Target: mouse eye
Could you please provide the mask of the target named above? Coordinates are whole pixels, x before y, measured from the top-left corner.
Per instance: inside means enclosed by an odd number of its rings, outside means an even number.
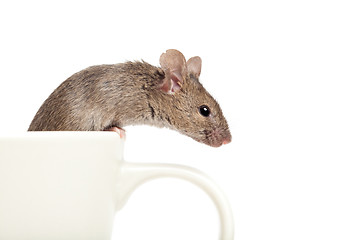
[[[207,117],[210,115],[210,110],[208,106],[204,105],[202,105],[201,107],[200,105],[199,111],[202,116]]]

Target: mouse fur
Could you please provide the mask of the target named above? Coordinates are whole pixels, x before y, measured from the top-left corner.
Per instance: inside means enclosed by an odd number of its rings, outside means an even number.
[[[218,103],[205,89],[199,81],[201,69],[201,59],[197,57],[190,58],[187,63],[182,53],[171,48],[160,56],[160,68],[143,61],[128,62],[116,64],[91,66],[73,75],[63,82],[44,102],[36,114],[29,127],[28,131],[102,131],[114,127],[121,128],[128,125],[139,125],[143,124],[173,129],[198,141],[214,147],[220,146],[231,141],[231,136],[227,122]],[[203,116],[199,110],[200,106],[206,106],[211,113],[207,116]]]

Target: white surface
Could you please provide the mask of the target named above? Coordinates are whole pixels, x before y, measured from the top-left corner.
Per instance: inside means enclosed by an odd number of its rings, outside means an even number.
[[[212,149],[169,130],[146,127],[128,127],[124,159],[131,161],[178,163],[193,166],[207,173],[223,188],[232,204],[236,223],[236,239],[360,239],[360,209],[360,165],[359,113],[360,49],[360,9],[357,1],[259,1],[223,1],[215,3],[184,1],[174,4],[169,1],[103,1],[98,3],[86,1],[62,1],[56,4],[46,1],[9,1],[0,3],[0,41],[1,85],[0,90],[1,132],[25,131],[39,106],[55,87],[72,74],[90,65],[142,59],[157,65],[160,54],[168,48],[178,48],[187,58],[198,54],[203,60],[201,80],[206,88],[218,99],[229,122],[233,136],[233,143],[218,149]],[[132,200],[117,216],[113,239],[217,239],[216,211],[207,197],[189,184],[178,180],[157,180],[145,185],[133,194]]]
[[[85,240],[92,239],[111,240],[114,216],[123,207],[133,192],[145,182],[159,178],[176,178],[185,180],[197,186],[207,194],[217,208],[221,227],[219,236],[219,240],[234,240],[234,227],[232,211],[227,199],[214,181],[200,171],[187,166],[176,164],[146,163],[131,163],[123,161],[124,140],[112,132],[27,132],[18,135],[0,136],[0,239],[15,240],[35,239],[40,240],[54,239],[63,240],[70,239]]]
[[[111,238],[114,214],[116,210],[118,177],[122,160],[122,145],[117,135],[109,133],[69,133],[65,132],[57,133],[32,133],[14,137],[0,137],[0,239],[17,240],[77,239],[81,240],[94,239],[100,239],[107,240]]]

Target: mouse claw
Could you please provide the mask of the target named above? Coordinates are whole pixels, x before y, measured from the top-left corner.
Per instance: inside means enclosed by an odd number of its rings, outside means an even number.
[[[112,131],[117,133],[120,137],[120,138],[125,139],[126,136],[125,131],[124,129],[117,127],[112,127],[106,130],[107,131]]]

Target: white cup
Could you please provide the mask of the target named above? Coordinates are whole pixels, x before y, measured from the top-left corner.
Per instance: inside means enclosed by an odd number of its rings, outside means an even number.
[[[161,177],[175,177],[189,181],[203,189],[213,200],[218,210],[220,218],[220,240],[232,240],[234,235],[232,214],[228,203],[223,193],[213,181],[197,170],[184,166],[169,164],[131,163],[123,161],[124,140],[114,133],[110,132],[28,132],[20,135],[4,136],[0,137],[0,240],[66,240],[70,239],[79,240],[111,240],[114,217],[127,200],[130,194],[141,184],[148,180]]]

